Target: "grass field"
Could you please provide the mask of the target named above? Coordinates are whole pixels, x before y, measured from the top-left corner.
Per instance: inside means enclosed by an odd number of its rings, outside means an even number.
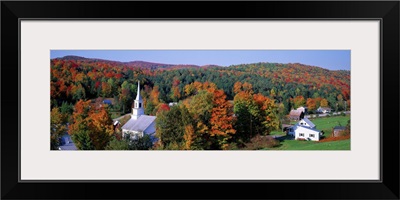
[[[281,141],[281,146],[274,148],[268,148],[264,150],[350,150],[350,139],[346,140],[335,141],[329,142],[323,142],[307,141],[289,140],[285,140]]]
[[[266,149],[264,150],[350,150],[350,139],[337,141],[327,142],[303,141],[299,141],[283,137],[281,140],[281,144],[279,147]],[[350,114],[345,116],[326,117],[314,119],[310,120],[315,124],[317,129],[325,132],[324,137],[330,137],[332,132],[332,128],[336,126],[345,126],[350,118]],[[285,135],[285,133],[279,131],[271,132],[271,135]]]

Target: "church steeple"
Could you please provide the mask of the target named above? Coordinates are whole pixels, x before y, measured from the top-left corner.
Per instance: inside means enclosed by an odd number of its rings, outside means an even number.
[[[138,80],[137,94],[136,99],[134,101],[134,105],[132,109],[132,113],[131,118],[136,120],[137,119],[142,115],[144,114],[143,103],[142,96],[141,98],[140,91],[140,83]]]
[[[140,84],[138,80],[137,94],[136,99],[136,101],[142,101],[142,98],[140,94]]]

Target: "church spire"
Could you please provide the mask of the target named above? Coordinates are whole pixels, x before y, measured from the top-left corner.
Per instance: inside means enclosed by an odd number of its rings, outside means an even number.
[[[140,94],[140,83],[138,80],[137,94],[136,100],[139,101],[143,100],[142,99],[141,95]]]
[[[136,120],[137,119],[142,115],[144,114],[143,103],[142,96],[141,98],[140,91],[140,83],[138,80],[138,86],[136,99],[134,101],[134,105],[132,109],[132,116],[131,114],[132,119]]]

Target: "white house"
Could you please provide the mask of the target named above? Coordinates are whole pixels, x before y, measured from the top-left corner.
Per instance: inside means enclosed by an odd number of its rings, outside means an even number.
[[[143,100],[140,94],[140,85],[138,81],[138,89],[136,99],[134,100],[134,104],[132,110],[131,119],[122,126],[122,135],[123,137],[128,134],[131,139],[135,139],[139,137],[143,137],[146,134],[152,136],[152,139],[154,139],[156,130],[155,125],[156,116],[154,116],[144,115]]]
[[[316,141],[319,141],[322,135],[322,132],[316,129],[316,126],[307,118],[301,119],[298,123],[293,126],[289,128],[288,135],[290,135],[294,136],[296,140],[300,139]]]
[[[308,127],[312,128],[316,128],[316,125],[311,122],[308,118],[304,118],[298,122],[299,125]]]
[[[325,114],[326,113],[330,113],[331,112],[331,108],[327,107],[319,107],[316,111],[317,113],[321,113]]]
[[[170,107],[174,106],[178,104],[177,102],[171,102],[168,104],[169,106]]]

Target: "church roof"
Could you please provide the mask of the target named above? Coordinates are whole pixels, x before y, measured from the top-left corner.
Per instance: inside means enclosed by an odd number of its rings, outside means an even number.
[[[144,131],[155,121],[156,117],[157,116],[141,115],[137,120],[131,119],[123,126],[122,125],[122,129],[124,129],[132,131],[136,131],[140,132]]]

